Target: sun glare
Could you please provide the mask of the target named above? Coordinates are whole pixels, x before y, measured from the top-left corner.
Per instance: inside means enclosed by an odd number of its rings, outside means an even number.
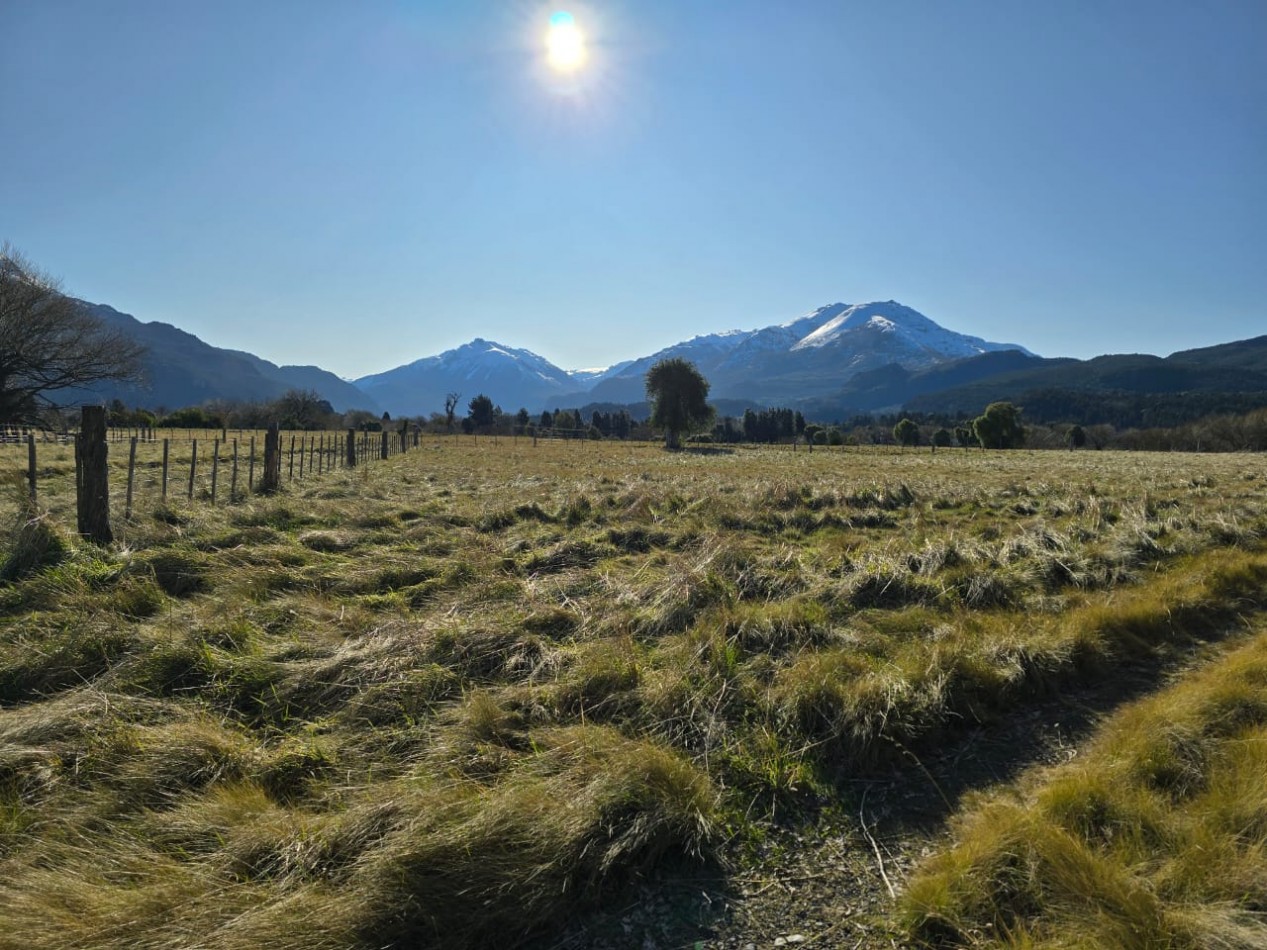
[[[584,65],[587,55],[584,38],[572,15],[564,11],[554,13],[551,17],[546,39],[547,58],[551,67],[560,72],[572,72]]]

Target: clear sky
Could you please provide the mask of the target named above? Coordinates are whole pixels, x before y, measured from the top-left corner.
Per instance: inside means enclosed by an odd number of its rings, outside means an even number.
[[[567,369],[607,365],[700,333],[781,323],[822,304],[896,298],[950,328],[1056,355],[1169,351],[1267,333],[1267,7],[1265,0],[1062,0],[1052,3],[963,0],[768,2],[677,0],[319,2],[0,0],[0,233],[74,294],[280,362],[315,363],[347,377],[384,370],[480,336],[532,349]],[[550,68],[545,35],[557,11],[571,12],[588,58],[570,74]]]

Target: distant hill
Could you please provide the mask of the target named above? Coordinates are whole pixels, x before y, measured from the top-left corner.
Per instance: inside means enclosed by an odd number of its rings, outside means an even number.
[[[90,313],[111,327],[119,329],[148,348],[143,361],[144,379],[135,383],[104,383],[85,391],[66,391],[62,400],[69,404],[88,398],[120,399],[129,406],[172,409],[218,399],[234,401],[261,401],[275,398],[292,388],[314,390],[338,411],[356,408],[382,412],[371,396],[333,374],[314,366],[279,366],[248,353],[211,346],[192,334],[165,323],[140,321],[111,307],[80,301]]]
[[[1007,375],[1075,362],[1068,358],[1046,359],[1017,350],[1001,350],[919,369],[909,369],[897,363],[891,363],[876,369],[859,372],[844,387],[828,396],[797,402],[815,418],[842,417],[857,414],[896,411],[905,403],[923,394],[936,393]]]
[[[991,401],[1008,400],[1024,407],[1026,419],[1037,422],[1112,423],[1116,425],[1173,425],[1217,412],[1241,412],[1267,405],[1267,335],[1243,341],[1178,352],[1164,358],[1140,354],[1100,356],[1090,360],[1046,360],[1034,365],[980,376],[943,387],[914,391],[903,404],[906,410],[959,415],[977,413]]]

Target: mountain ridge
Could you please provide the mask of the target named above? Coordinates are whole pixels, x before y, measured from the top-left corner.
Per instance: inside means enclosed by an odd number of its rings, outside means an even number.
[[[1019,344],[995,343],[947,329],[920,313],[893,300],[858,304],[833,303],[783,322],[753,329],[700,334],[645,356],[624,360],[605,368],[567,371],[531,350],[477,337],[458,347],[349,382],[316,366],[279,366],[248,352],[216,347],[169,323],[140,321],[107,305],[81,302],[91,313],[146,345],[146,382],[94,386],[89,395],[152,408],[196,405],[210,400],[245,401],[273,399],[292,388],[315,391],[338,411],[355,408],[421,417],[441,410],[447,394],[458,392],[463,402],[482,392],[508,412],[586,405],[633,405],[645,401],[644,373],[660,358],[679,357],[694,361],[711,384],[710,398],[735,404],[793,406],[816,420],[840,419],[852,414],[902,411],[968,415],[999,399],[1031,404],[1034,421],[1060,414],[1062,406],[1092,418],[1096,393],[1112,394],[1114,404],[1147,421],[1164,401],[1168,418],[1177,417],[1184,393],[1237,394],[1232,401],[1204,399],[1200,405],[1248,405],[1267,396],[1267,336],[1179,351],[1164,357],[1142,354],[1107,354],[1087,360],[1039,357]]]
[[[245,351],[217,347],[176,326],[160,321],[145,322],[107,305],[78,301],[88,312],[108,326],[122,331],[147,347],[142,360],[142,380],[99,383],[85,390],[66,391],[63,404],[88,395],[107,400],[117,399],[134,406],[177,408],[219,399],[230,401],[259,401],[277,398],[290,389],[314,390],[338,412],[356,408],[377,412],[382,411],[368,394],[328,371],[315,366],[278,365]]]
[[[854,304],[832,303],[783,323],[746,330],[737,329],[701,334],[600,371],[567,372],[532,351],[478,338],[470,343],[353,381],[394,414],[418,415],[438,410],[447,392],[465,392],[473,385],[488,390],[497,382],[499,391],[487,393],[505,409],[522,406],[535,411],[549,404],[588,403],[636,403],[645,398],[644,380],[647,370],[660,359],[675,357],[691,360],[710,381],[712,397],[744,400],[756,404],[801,400],[827,394],[857,373],[895,362],[916,369],[975,353],[1009,350],[1030,352],[1018,344],[995,343],[944,328],[921,313],[894,301]]]

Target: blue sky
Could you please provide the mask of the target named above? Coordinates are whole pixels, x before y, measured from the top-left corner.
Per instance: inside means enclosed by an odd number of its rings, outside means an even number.
[[[837,2],[422,2],[96,2],[0,0],[0,236],[77,294],[279,362],[315,363],[348,377],[377,372],[480,336],[535,350],[565,368],[608,365],[699,333],[780,323],[825,303],[897,298],[950,328],[1056,355],[1170,351],[1267,333],[1267,3],[1151,0]],[[569,77],[548,69],[543,38],[552,12],[569,10],[587,41],[588,63]]]

